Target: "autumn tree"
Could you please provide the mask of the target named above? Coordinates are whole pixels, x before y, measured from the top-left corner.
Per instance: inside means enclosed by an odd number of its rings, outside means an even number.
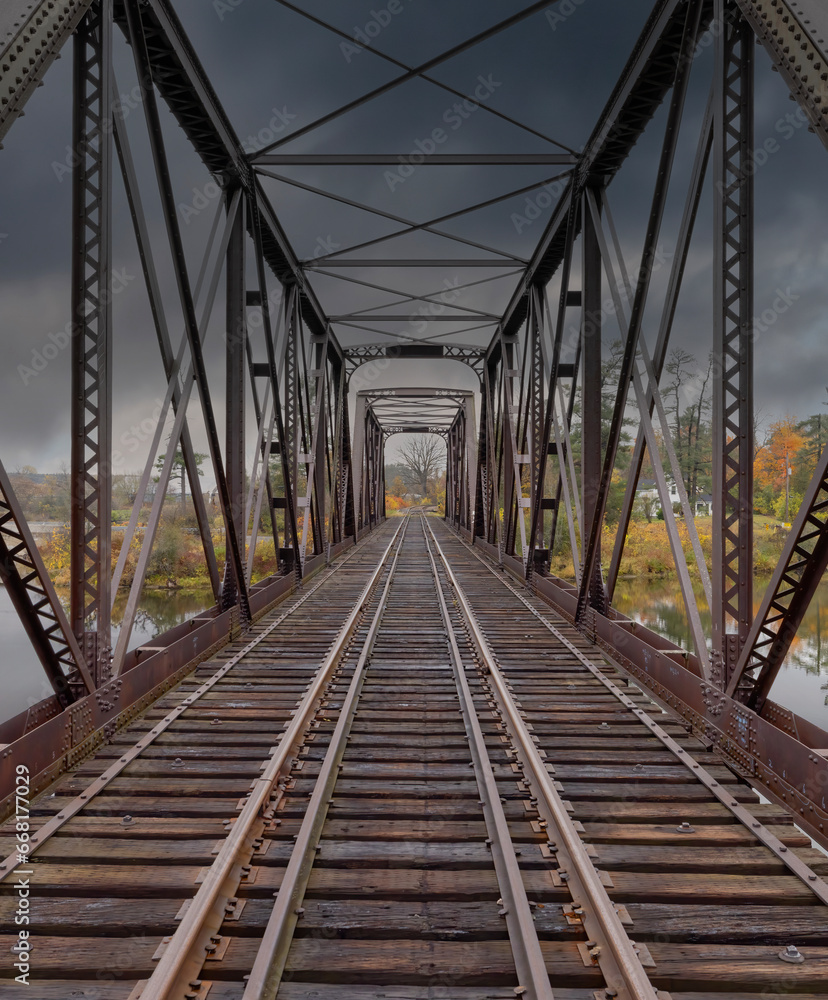
[[[783,510],[784,504],[780,508],[779,498],[783,497],[788,486],[788,469],[792,467],[795,457],[805,443],[805,439],[799,429],[796,421],[790,414],[770,425],[766,446],[758,455],[754,464],[754,479],[757,490],[762,496],[765,511],[770,512],[767,507],[769,501],[774,512],[777,507]]]
[[[405,482],[401,476],[397,474],[394,478],[389,488],[389,492],[393,495],[399,497],[403,497],[407,491]]]

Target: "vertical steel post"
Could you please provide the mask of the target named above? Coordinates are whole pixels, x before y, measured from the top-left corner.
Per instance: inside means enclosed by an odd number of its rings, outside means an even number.
[[[352,453],[349,406],[349,383],[347,373],[343,365],[342,376],[341,427],[341,445],[338,480],[341,484],[340,504],[342,523],[342,538],[351,537],[357,540],[357,513],[355,509],[355,492],[357,488],[357,478]]]
[[[477,446],[477,460],[476,473],[472,486],[474,493],[473,500],[474,508],[471,527],[474,537],[480,537],[489,542],[489,523],[491,471],[489,465],[490,448],[489,429],[492,405],[489,366],[485,365],[480,382],[481,408],[480,425]]]
[[[294,286],[284,295],[285,321],[284,367],[284,438],[281,444],[284,456],[284,465],[290,475],[285,485],[291,492],[292,503],[298,520],[299,511],[298,506],[299,492],[298,481],[298,428],[299,382],[297,360],[297,339],[299,335],[297,309],[298,291]],[[294,570],[300,572],[299,553],[299,527],[289,523],[286,515],[285,526],[285,547],[294,549]]]
[[[528,334],[531,338],[529,419],[531,426],[530,449],[531,469],[530,494],[532,511],[528,544],[527,568],[532,572],[538,564],[545,569],[549,558],[543,547],[544,533],[543,527],[544,517],[543,499],[546,464],[543,458],[544,452],[548,447],[545,441],[545,401],[544,386],[546,379],[544,360],[544,343],[545,329],[543,312],[539,307],[537,291],[533,288],[530,297],[530,329]],[[540,539],[539,553],[536,545]]]
[[[471,532],[473,527],[475,514],[474,510],[477,476],[477,457],[476,422],[474,396],[470,394],[463,403],[464,420],[463,427],[463,446],[465,453],[465,478],[464,483],[466,494],[466,502],[462,527]]]
[[[229,520],[237,537],[240,551],[244,552],[248,525],[244,523],[246,491],[245,472],[245,417],[246,335],[245,244],[245,202],[243,198],[234,220],[226,256],[226,433],[225,454],[226,472],[231,508]],[[226,609],[234,605],[237,597],[233,566],[229,557],[230,547],[228,542],[222,593],[222,606]],[[228,193],[228,206],[232,196]]]
[[[313,461],[313,486],[309,483],[309,494],[316,500],[311,509],[315,512],[313,544],[315,555],[323,552],[330,537],[330,525],[326,522],[331,513],[328,509],[327,496],[327,462],[332,444],[328,436],[327,410],[329,405],[328,368],[328,352],[329,336],[327,332],[324,336],[316,336],[312,338],[312,350],[314,358],[315,369],[307,375],[314,381],[316,386],[311,414],[312,432],[311,445],[314,450]]]
[[[366,481],[367,442],[366,437],[367,424],[366,405],[365,397],[358,392],[356,403],[354,426],[354,435],[352,461],[354,493],[355,519],[357,534],[365,527]]]
[[[753,531],[753,342],[753,33],[734,0],[715,0],[716,23],[722,26],[715,43],[714,196],[714,352],[718,364],[713,387],[713,484],[714,507],[712,604],[714,653],[723,663],[723,676],[714,678],[726,687],[746,640],[752,623]]]
[[[581,467],[581,490],[584,538],[589,535],[594,517],[599,516],[597,505],[602,468],[602,402],[601,393],[602,333],[602,260],[595,220],[587,205],[585,192],[582,210],[583,239],[582,244],[582,310],[581,319],[582,365],[581,418],[582,444]],[[590,584],[590,605],[604,612],[606,608],[600,558],[600,533],[592,577]]]
[[[71,480],[72,485],[70,618],[72,628],[98,686],[109,678],[111,658],[110,610],[111,604],[111,384],[112,360],[111,299],[111,183],[112,151],[111,73],[112,0],[97,0],[80,24],[74,38],[73,172],[72,301]]]

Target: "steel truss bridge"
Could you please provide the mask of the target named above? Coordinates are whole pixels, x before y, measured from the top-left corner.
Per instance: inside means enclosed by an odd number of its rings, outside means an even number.
[[[439,81],[438,68],[558,4],[533,3],[426,62],[412,66],[371,47],[399,75],[253,152],[243,146],[170,0],[4,0],[0,13],[0,140],[11,129],[58,56],[72,54],[71,597],[63,609],[5,468],[0,463],[0,575],[54,693],[0,726],[2,825],[0,997],[23,995],[10,959],[29,954],[13,922],[14,873],[30,856],[50,912],[40,911],[31,996],[120,998],[405,997],[665,997],[723,1000],[776,990],[803,998],[827,995],[826,864],[807,838],[828,848],[828,733],[772,700],[772,688],[828,563],[828,449],[820,458],[770,585],[758,606],[753,598],[754,66],[760,43],[821,144],[828,146],[828,9],[821,0],[657,0],[608,100],[579,152],[495,108],[482,75],[468,93]],[[697,216],[713,191],[713,560],[706,566],[659,389],[693,240],[712,245]],[[132,227],[164,377],[163,403],[119,559],[112,570],[113,334],[113,227]],[[547,152],[443,151],[438,137],[416,159],[397,152],[289,152],[289,144],[414,81],[442,88],[451,100],[542,141]],[[184,460],[215,605],[135,650],[128,646],[178,449]],[[687,651],[615,611],[613,601],[644,454],[650,456],[693,640]],[[437,217],[409,217],[307,181],[300,169],[394,170],[543,168],[544,178]],[[386,444],[395,433],[438,434],[446,443],[446,519],[385,517]],[[285,188],[321,197],[394,229],[302,259],[273,206]],[[663,122],[640,263],[627,264],[611,207],[613,183],[657,115]],[[165,119],[171,114],[221,194],[200,262],[187,257]],[[691,82],[712,65],[664,299],[656,311],[651,294]],[[451,224],[539,191],[550,208],[529,256],[482,240],[483,223],[458,233]],[[117,106],[116,46],[132,60],[162,231],[151,225],[136,152]],[[601,552],[601,531],[628,415],[635,411],[637,430],[613,552]],[[602,408],[602,338],[607,297],[624,339],[608,434]],[[193,440],[206,439],[227,544],[219,562]],[[211,381],[203,340],[222,284],[226,313],[223,379]],[[273,563],[264,579],[253,577],[259,523],[272,523]],[[116,641],[111,614],[132,544],[138,555]],[[572,548],[575,584],[550,573],[550,551],[561,536]],[[415,385],[446,360],[467,380],[447,388]],[[277,5],[351,45],[353,37],[286,0]],[[21,786],[34,801],[24,853],[17,838]],[[708,642],[690,570],[695,559],[713,625]],[[466,257],[406,252],[421,235]],[[142,503],[161,454],[159,485],[141,535]],[[390,387],[375,375],[407,363],[411,382]],[[175,300],[166,293],[160,253],[172,262]],[[694,58],[703,39],[712,39],[712,59]],[[677,484],[682,515],[674,514],[668,479]],[[185,335],[177,342],[170,317],[181,313]],[[681,516],[693,554],[682,549]]]

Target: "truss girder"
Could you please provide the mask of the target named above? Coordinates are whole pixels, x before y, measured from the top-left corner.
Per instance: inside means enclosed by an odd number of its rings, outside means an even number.
[[[24,626],[61,707],[65,707],[76,699],[77,694],[91,693],[96,685],[87,667],[81,647],[73,633],[25,519],[5,469],[0,463],[0,577]]]
[[[714,121],[714,324],[713,349],[721,369],[713,383],[713,491],[718,510],[713,533],[713,648],[721,655],[725,674],[719,681],[724,687],[746,640],[753,616],[752,589],[753,563],[753,289],[753,34],[733,0],[717,0],[716,13],[723,28],[715,42]]]
[[[74,37],[74,86],[73,147],[78,153],[73,172],[72,338],[71,479],[72,494],[70,611],[73,633],[84,647],[97,684],[107,681],[110,667],[111,495],[112,335],[111,304],[112,281],[111,252],[112,111],[111,60],[111,0],[98,0],[90,8]]]
[[[828,566],[828,448],[822,455],[789,535],[777,568],[769,584],[727,688],[728,695],[739,699],[761,714],[771,687],[789,651],[803,618]]]
[[[578,197],[584,185],[593,181],[606,185],[618,171],[673,85],[683,37],[687,11],[687,0],[661,0],[654,8],[608,102],[584,149],[576,175],[561,198],[526,270],[525,275],[503,315],[502,322],[509,332],[524,321],[528,307],[525,289],[530,282],[546,285],[558,270],[565,256],[567,243],[566,227],[570,197]],[[713,14],[713,0],[701,0],[697,37],[706,29]]]
[[[804,110],[812,127],[824,145],[828,148],[828,10],[822,0],[736,0],[736,4],[764,46],[795,99]]]
[[[42,80],[45,73],[93,3],[93,0],[41,0],[37,4],[27,0],[4,0],[0,12],[0,141],[22,111],[26,102]]]

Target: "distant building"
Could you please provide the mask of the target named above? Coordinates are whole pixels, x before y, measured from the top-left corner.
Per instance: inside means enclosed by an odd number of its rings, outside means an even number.
[[[636,501],[641,509],[649,506],[650,516],[657,516],[663,511],[656,483],[654,479],[641,479],[636,490]],[[695,499],[690,501],[694,516],[713,517],[713,494],[700,494]],[[670,476],[666,478],[671,504],[676,504],[680,502],[679,490],[674,480]]]

